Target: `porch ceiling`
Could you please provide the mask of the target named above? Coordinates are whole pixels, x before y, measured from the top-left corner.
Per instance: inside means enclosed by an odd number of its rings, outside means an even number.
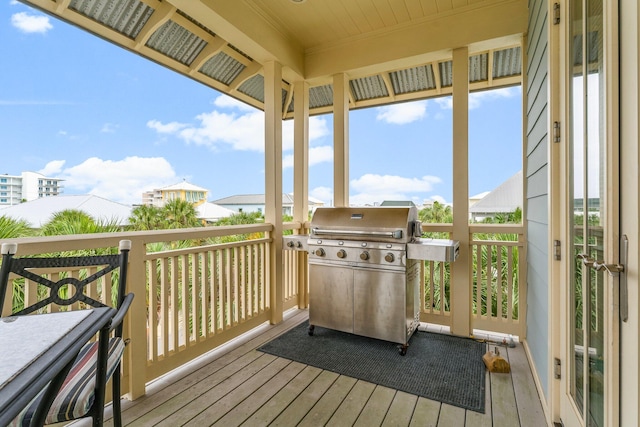
[[[527,0],[325,0],[241,0],[227,1],[205,0],[22,0],[27,3],[213,88],[262,109],[264,101],[264,84],[262,65],[269,61],[277,61],[283,65],[282,99],[283,118],[293,114],[293,83],[304,79],[310,84],[310,114],[331,112],[333,99],[332,75],[345,72],[349,78],[350,109],[452,94],[452,50],[457,47],[469,46],[469,80],[472,91],[521,83],[522,67],[522,38],[527,26]]]

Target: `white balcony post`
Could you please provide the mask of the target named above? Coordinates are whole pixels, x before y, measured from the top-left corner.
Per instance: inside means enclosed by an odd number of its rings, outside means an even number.
[[[333,76],[333,111],[334,133],[334,186],[333,205],[337,207],[342,207],[349,206],[349,97],[349,93],[348,78],[346,74],[342,73]]]
[[[282,242],[282,65],[272,61],[264,64],[264,83],[265,141],[265,221],[274,225],[271,234],[272,241],[269,245],[268,262],[268,283],[270,295],[271,323],[275,324],[281,322],[283,318],[283,265]]]
[[[469,93],[468,48],[464,47],[453,50],[453,195],[453,239],[459,241],[460,247],[460,253],[458,258],[452,265],[451,304],[452,321],[451,326],[451,332],[456,335],[468,337],[471,333],[471,289],[469,232],[468,149],[468,97]]]
[[[308,220],[309,205],[308,189],[309,125],[309,83],[302,81],[294,82],[294,197],[293,220],[302,223]],[[298,270],[297,274],[298,292],[298,306],[302,308],[308,306],[307,289],[307,253],[301,250],[298,254]]]

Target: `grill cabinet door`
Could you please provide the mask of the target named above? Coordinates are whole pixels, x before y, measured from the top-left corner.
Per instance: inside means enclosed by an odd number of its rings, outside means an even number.
[[[350,267],[337,266],[329,264],[314,264],[309,262],[309,321],[310,325],[320,326],[345,332],[353,333],[353,311],[354,307],[353,286],[353,271]]]
[[[355,271],[354,290],[354,298],[356,302],[354,309],[354,333],[365,336],[400,343],[406,343],[406,324],[405,319],[406,309],[405,276],[404,272],[379,270],[375,269],[359,269]]]

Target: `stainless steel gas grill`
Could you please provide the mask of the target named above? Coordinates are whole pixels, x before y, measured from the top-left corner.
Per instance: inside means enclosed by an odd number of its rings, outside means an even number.
[[[421,239],[421,225],[416,207],[381,207],[337,208],[321,207],[315,211],[311,223],[309,236],[284,236],[285,248],[309,251],[309,334],[313,335],[314,327],[319,326],[398,343],[400,354],[406,354],[409,339],[419,325],[420,311],[419,279],[420,263],[424,260],[455,261],[459,249],[458,242],[447,240]]]

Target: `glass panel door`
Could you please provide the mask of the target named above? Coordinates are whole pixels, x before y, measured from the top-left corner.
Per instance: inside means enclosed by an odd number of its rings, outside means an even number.
[[[605,246],[607,230],[606,187],[606,143],[604,135],[606,119],[606,102],[603,45],[603,19],[602,0],[570,0],[570,44],[569,49],[571,69],[569,78],[570,98],[570,146],[572,165],[569,175],[570,188],[573,207],[570,230],[575,256],[571,271],[572,289],[570,296],[571,309],[569,330],[570,346],[573,356],[569,362],[569,394],[584,426],[603,426],[605,402],[605,371],[606,339],[605,316],[609,315],[605,303],[605,291],[609,278],[592,267],[594,260],[602,261],[608,256]]]

